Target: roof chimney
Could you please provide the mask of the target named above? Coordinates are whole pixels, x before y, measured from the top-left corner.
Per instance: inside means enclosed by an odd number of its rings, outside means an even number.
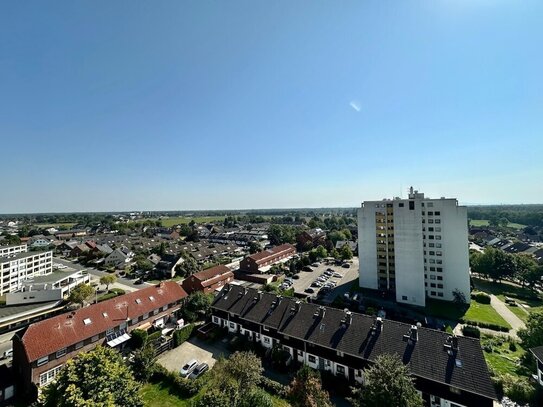
[[[352,313],[348,309],[344,309],[344,317],[341,322],[345,325],[348,326],[351,324],[352,320]]]
[[[373,325],[371,329],[372,331],[372,335],[374,335],[379,332],[380,333],[383,329],[383,322],[381,317],[377,317],[375,320]]]
[[[451,346],[453,351],[458,351],[459,346],[458,345],[458,337],[455,335],[453,335],[452,338],[452,344]]]
[[[411,325],[410,332],[410,340],[416,342],[418,339],[418,327],[415,325]]]

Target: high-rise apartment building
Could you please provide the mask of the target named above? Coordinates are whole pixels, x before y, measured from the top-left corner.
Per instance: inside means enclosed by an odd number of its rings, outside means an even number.
[[[35,277],[52,273],[52,268],[53,258],[52,251],[40,252],[26,252],[26,245],[24,245],[24,251],[13,252],[8,255],[0,256],[0,296],[9,293],[14,292],[20,289],[24,281]]]
[[[359,283],[361,287],[393,293],[398,302],[425,307],[426,297],[450,301],[455,300],[454,292],[458,291],[464,295],[466,302],[470,301],[469,259],[467,218],[467,207],[458,205],[458,200],[451,198],[429,199],[411,187],[408,199],[386,199],[379,201],[365,201],[358,212],[359,256]]]

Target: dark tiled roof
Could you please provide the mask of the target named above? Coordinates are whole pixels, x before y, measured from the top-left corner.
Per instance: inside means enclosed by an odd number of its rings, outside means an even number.
[[[260,293],[254,289],[230,285],[224,288],[215,299],[213,308],[234,313],[249,321],[256,322],[278,330],[281,334],[305,340],[318,345],[340,351],[367,361],[373,361],[381,354],[390,353],[399,355],[414,375],[494,399],[496,396],[480,344],[478,340],[465,337],[458,337],[458,351],[450,355],[444,346],[449,336],[446,332],[418,327],[418,341],[412,343],[403,337],[410,332],[411,325],[384,319],[382,331],[373,335],[374,318],[366,315],[352,313],[351,324],[344,324],[345,311],[338,309],[300,302],[292,298],[281,298],[269,293]]]
[[[534,355],[537,359],[539,359],[543,364],[543,346],[538,346],[540,347],[531,348],[530,350]]]

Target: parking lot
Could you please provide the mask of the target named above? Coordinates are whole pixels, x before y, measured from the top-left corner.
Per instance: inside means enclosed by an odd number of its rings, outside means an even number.
[[[169,370],[179,372],[182,366],[190,360],[193,359],[197,359],[199,363],[207,363],[211,369],[216,361],[221,355],[227,357],[230,353],[227,348],[226,342],[221,341],[209,342],[204,341],[196,337],[193,337],[178,347],[164,353],[159,356],[157,362]]]
[[[294,279],[294,284],[293,285],[295,292],[309,294],[304,291],[326,271],[330,268],[332,273],[337,273],[341,275],[341,277],[335,277],[333,276],[327,279],[326,282],[335,282],[336,286],[324,298],[324,302],[332,302],[337,295],[342,295],[348,291],[352,282],[358,278],[358,258],[354,257],[350,262],[350,267],[346,268],[336,265],[328,265],[321,261],[317,267],[311,267],[312,271],[300,271],[298,279]],[[310,294],[313,298],[317,296],[320,287],[311,287],[315,292]]]

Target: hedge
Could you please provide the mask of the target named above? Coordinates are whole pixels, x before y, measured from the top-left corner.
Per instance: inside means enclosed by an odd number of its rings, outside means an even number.
[[[464,336],[476,338],[480,338],[480,334],[481,335],[480,331],[477,327],[473,326],[465,325],[467,326],[462,327],[462,332]]]
[[[191,324],[188,325],[180,329],[175,331],[173,335],[174,343],[174,347],[176,347],[180,345],[186,341],[191,335],[194,329],[195,325],[191,323]]]
[[[172,390],[178,395],[183,398],[189,398],[195,395],[202,389],[204,382],[201,378],[205,376],[205,375],[195,380],[182,378],[178,372],[171,372],[159,364],[156,364],[151,375],[151,382],[157,383],[162,382],[170,385]]]
[[[161,336],[162,334],[160,330],[158,331],[157,331],[148,335],[147,338],[147,342],[152,342],[158,340]]]
[[[491,302],[491,297],[487,294],[483,292],[474,292],[471,294],[471,298],[477,302],[483,304],[490,304]]]
[[[481,322],[479,321],[467,320],[463,318],[460,318],[459,321],[467,325],[476,326],[476,327],[489,329],[497,331],[505,332],[509,332],[509,328],[504,326],[490,323]]]
[[[269,393],[274,394],[280,397],[286,397],[287,391],[287,386],[286,386],[267,377],[263,376],[260,381],[260,385],[263,389]]]

